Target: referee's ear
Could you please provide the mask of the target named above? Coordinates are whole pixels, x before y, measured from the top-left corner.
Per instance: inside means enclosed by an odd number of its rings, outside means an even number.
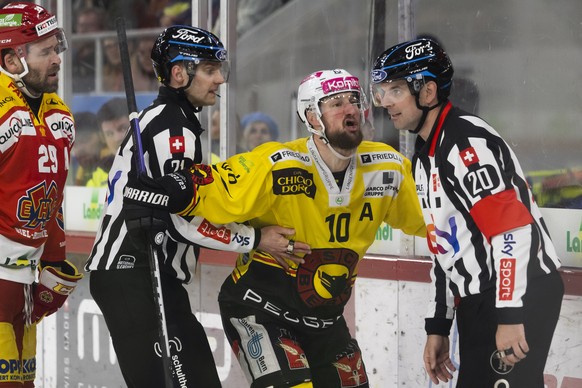
[[[185,68],[182,63],[178,63],[173,65],[170,71],[170,79],[169,86],[175,88],[179,88],[187,85],[189,77]]]
[[[438,86],[436,82],[432,80],[428,80],[420,91],[420,102],[422,106],[427,106],[431,107],[438,103]]]

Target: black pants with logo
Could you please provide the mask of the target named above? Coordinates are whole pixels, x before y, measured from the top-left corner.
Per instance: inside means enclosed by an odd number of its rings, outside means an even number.
[[[230,276],[223,283],[219,298],[219,304],[223,326],[227,338],[251,388],[281,387],[290,387],[309,381],[316,388],[369,388],[368,377],[358,343],[351,335],[344,317],[340,316],[335,320],[322,321],[315,316],[302,315],[285,301],[294,298],[290,295],[283,299],[259,289],[252,290],[240,282],[236,285]],[[250,299],[254,301],[250,304],[244,303]]]
[[[128,388],[159,388],[165,386],[163,365],[161,357],[158,330],[158,320],[153,295],[150,271],[146,269],[128,269],[124,270],[91,271],[90,276],[90,290],[92,295],[102,312],[109,330],[122,373]],[[221,386],[211,349],[204,329],[193,314],[186,290],[180,281],[162,273],[162,289],[170,348],[174,387],[196,387],[215,388]]]
[[[560,313],[564,287],[559,273],[555,273],[531,280],[526,295],[523,300],[525,336],[529,346],[528,356],[513,367],[506,366],[494,356],[497,351],[495,337],[497,326],[495,303],[495,290],[462,299],[456,312],[459,338],[460,368],[456,388],[544,388],[543,374],[552,339]]]

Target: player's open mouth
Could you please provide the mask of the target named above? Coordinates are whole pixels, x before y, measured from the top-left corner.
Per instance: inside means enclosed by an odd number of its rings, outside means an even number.
[[[357,124],[355,120],[351,119],[346,119],[344,123],[346,127],[355,127]]]

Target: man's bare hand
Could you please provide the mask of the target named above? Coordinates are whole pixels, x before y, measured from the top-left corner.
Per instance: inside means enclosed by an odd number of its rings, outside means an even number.
[[[496,343],[500,358],[502,359],[504,363],[510,366],[514,365],[526,357],[529,350],[529,346],[526,340],[524,325],[522,324],[499,324],[496,333]]]
[[[309,244],[293,240],[287,237],[295,235],[295,230],[291,228],[287,228],[279,226],[268,226],[261,229],[261,239],[257,248],[268,253],[286,270],[288,270],[289,266],[286,260],[290,260],[298,264],[304,263],[302,256],[311,252]]]
[[[456,369],[449,355],[449,338],[445,336],[435,335],[429,335],[428,334],[423,356],[425,368],[433,384],[438,385],[439,381],[448,382],[454,378],[452,374]]]

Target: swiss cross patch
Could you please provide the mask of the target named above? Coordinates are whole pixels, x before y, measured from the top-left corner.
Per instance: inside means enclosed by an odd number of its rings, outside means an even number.
[[[169,143],[170,151],[172,154],[177,153],[184,153],[185,151],[185,141],[184,136],[174,136],[169,138]]]
[[[473,147],[470,147],[460,152],[460,156],[463,162],[467,167],[471,165],[471,164],[478,163],[479,159]]]

